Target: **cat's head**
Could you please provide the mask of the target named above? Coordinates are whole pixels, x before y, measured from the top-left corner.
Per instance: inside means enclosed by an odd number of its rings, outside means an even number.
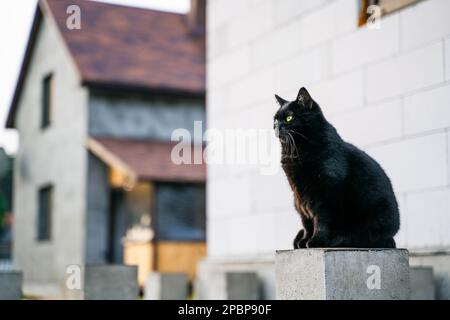
[[[279,105],[279,108],[274,117],[274,129],[277,136],[282,141],[291,133],[296,132],[303,135],[309,132],[314,127],[315,127],[318,120],[322,114],[319,106],[312,98],[306,89],[303,86],[299,91],[296,99],[292,101],[288,101],[275,94],[276,101]]]

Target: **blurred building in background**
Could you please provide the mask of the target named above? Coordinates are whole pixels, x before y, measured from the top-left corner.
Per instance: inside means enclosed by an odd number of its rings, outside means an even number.
[[[378,160],[390,176],[400,205],[402,222],[397,246],[410,248],[412,265],[422,264],[434,267],[438,299],[450,297],[450,23],[447,14],[450,10],[450,0],[406,1],[402,0],[370,1],[346,0],[247,0],[239,1],[209,0],[207,13],[208,21],[207,106],[209,127],[217,129],[230,128],[271,129],[273,116],[277,108],[273,93],[292,100],[301,86],[306,86],[343,138],[362,148]],[[289,249],[301,223],[293,205],[293,196],[282,170],[275,175],[262,175],[259,166],[212,165],[208,165],[208,257],[202,265],[200,288],[214,290],[211,274],[219,270],[255,270],[263,280],[263,297],[274,298],[274,250]],[[384,13],[379,26],[366,13],[367,5],[377,3]]]
[[[12,199],[13,187],[12,183],[13,175],[13,158],[7,155],[4,149],[0,147],[0,271],[5,268],[9,268],[11,259],[12,241],[12,234],[11,230],[12,226]]]
[[[204,165],[175,165],[171,160],[171,133],[178,128],[193,129],[194,120],[205,122],[205,72],[204,5],[194,6],[195,11],[185,15],[79,0],[44,0],[39,2],[21,72],[7,122],[7,127],[19,129],[20,144],[15,163],[14,190],[14,265],[25,272],[24,294],[60,296],[67,264],[138,263],[140,284],[150,270],[186,272],[194,278],[198,260],[205,255],[205,188],[206,170]],[[80,29],[74,27],[74,20],[68,21],[70,5],[78,5],[81,14]]]

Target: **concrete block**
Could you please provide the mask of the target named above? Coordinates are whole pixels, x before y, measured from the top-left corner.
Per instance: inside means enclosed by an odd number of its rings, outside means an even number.
[[[302,49],[310,48],[327,41],[335,37],[337,33],[337,29],[335,23],[335,6],[327,4],[308,14],[303,17],[300,21],[299,32],[298,39],[302,39],[300,41]],[[315,32],[311,32],[311,30],[315,30]]]
[[[262,254],[266,252],[272,252],[276,249],[275,242],[275,233],[272,232],[278,218],[276,213],[268,212],[270,213],[262,213],[255,215],[237,217],[229,220],[230,226],[230,244],[229,244],[231,251],[240,254]],[[248,225],[255,226],[250,238],[249,236]],[[245,242],[241,240],[245,238]]]
[[[359,146],[365,146],[379,142],[397,138],[402,135],[402,108],[400,99],[396,99],[388,102],[364,108],[360,108],[356,110],[337,115],[331,118],[331,121],[343,138]]]
[[[446,252],[432,251],[433,250],[427,251],[423,250],[425,251],[421,253],[417,252],[410,255],[410,265],[414,267],[432,267],[433,269],[435,288],[435,298],[438,300],[450,300],[450,253]]]
[[[366,79],[367,99],[370,103],[407,93],[443,82],[444,78],[443,42],[439,42],[404,54],[395,58],[387,60],[379,64],[372,65],[367,68]]]
[[[238,49],[215,58],[209,63],[208,68],[208,72],[210,75],[207,80],[208,82],[208,88],[216,88],[232,82],[248,74],[250,70],[250,50],[249,46],[243,46]],[[230,68],[231,65],[234,68]]]
[[[330,115],[363,106],[364,102],[364,78],[362,70],[356,70],[356,71],[339,76],[326,81],[315,84],[310,87],[310,92],[316,101],[320,104],[326,115]],[[350,87],[351,89],[351,95],[347,94]]]
[[[249,10],[243,12],[235,19],[229,23],[229,31],[228,35],[229,37],[230,47],[237,46],[250,41],[270,30],[273,26],[273,20],[272,5],[271,1],[265,0],[264,1],[260,1]]]
[[[450,85],[446,85],[441,87],[429,90],[412,95],[405,98],[404,107],[404,113],[405,133],[409,135],[438,129],[450,128],[450,108],[448,107],[450,104]],[[423,112],[425,107],[426,112]]]
[[[230,226],[229,219],[211,218],[207,220],[207,239],[212,239],[208,241],[208,254],[217,255],[226,255],[230,253],[230,244],[229,246],[230,238]]]
[[[277,251],[275,259],[276,285],[276,299],[291,300],[357,300],[362,299],[375,300],[406,300],[410,298],[409,283],[409,272],[408,251],[403,249],[302,249],[298,250]]]
[[[411,300],[435,300],[435,288],[433,268],[431,267],[410,267],[410,280],[411,296]]]
[[[229,105],[236,110],[242,111],[243,109],[252,105],[256,105],[262,101],[273,100],[273,92],[277,90],[277,79],[276,75],[277,70],[274,66],[269,68],[259,69],[247,76],[233,83],[230,88]],[[232,126],[236,119],[234,116],[233,120],[227,123]],[[227,69],[231,69],[228,65]]]
[[[5,272],[0,272],[0,300],[20,300],[22,297],[22,288],[23,276],[22,272],[14,271],[7,271]]]
[[[260,275],[251,269],[259,264],[251,264],[239,263],[235,265],[229,262],[223,263],[211,263],[205,261],[199,265],[200,269],[199,276],[196,283],[196,294],[199,300],[256,300],[261,299],[262,289],[260,281]],[[269,271],[266,273],[273,273],[273,269]],[[263,274],[263,277],[268,276]]]
[[[405,50],[425,44],[432,41],[440,39],[450,34],[450,22],[447,14],[450,10],[450,2],[447,0],[432,0],[428,1],[424,1],[415,6],[410,7],[401,12],[401,18],[402,24],[401,29],[402,33],[401,37],[402,41],[402,49]]]
[[[445,42],[445,65],[446,69],[445,71],[446,75],[446,79],[447,81],[450,80],[450,39],[447,39]]]
[[[284,24],[277,28],[275,28],[271,31],[254,40],[251,45],[252,47],[252,66],[253,70],[259,70],[265,66],[277,63],[295,55],[298,54],[302,47],[301,41],[287,41],[287,39],[300,39],[299,33],[302,27],[301,20],[288,24]],[[283,47],[283,50],[278,49]]]
[[[252,272],[227,272],[225,275],[226,282],[227,300],[259,300],[259,280],[256,273]]]
[[[241,177],[230,177],[222,179],[218,179],[207,186],[213,191],[213,195],[210,201],[211,204],[214,204],[214,209],[212,214],[218,217],[226,217],[247,215],[251,213],[251,185],[248,177],[243,176]]]
[[[406,204],[408,220],[407,224],[408,246],[412,248],[430,248],[444,246],[450,244],[450,234],[449,232],[450,218],[448,211],[450,207],[450,189],[446,189],[429,190],[422,192],[409,193],[406,197]],[[427,219],[424,219],[424,212],[426,212]],[[432,210],[430,210],[430,204],[432,204]]]
[[[85,276],[84,280],[85,296],[85,300],[133,300],[138,298],[137,270],[137,266],[113,265],[87,265],[85,268]]]
[[[186,274],[182,273],[165,273],[151,272],[146,281],[144,291],[144,300],[183,300],[187,299],[188,295],[188,278]]]
[[[299,83],[305,86],[312,83],[316,83],[324,78],[326,71],[326,56],[328,52],[325,47],[319,47],[321,48],[306,51],[305,53],[296,54],[292,59],[287,59],[282,61],[278,68],[278,74],[280,83],[280,87],[284,90],[292,91],[291,95],[295,97],[295,93],[298,89]]]
[[[366,27],[361,28],[357,31],[333,41],[331,48],[331,59],[333,73],[341,73],[367,64],[376,61],[389,57],[398,52],[400,47],[399,38],[399,16],[394,14],[383,19],[381,29],[370,29]]]
[[[446,133],[437,133],[415,138],[403,140],[380,146],[368,148],[368,153],[376,159],[386,171],[392,182],[396,192],[403,192],[413,190],[418,190],[435,187],[440,187],[447,186],[447,166],[446,143]]]
[[[230,7],[229,1],[225,0],[219,0],[215,1],[209,1],[207,5],[207,31],[221,25],[229,23],[231,21],[238,15],[242,12],[247,12],[248,8],[248,1],[239,1],[234,5]]]
[[[328,0],[304,0],[300,1],[296,0],[285,0],[281,1],[273,1],[274,9],[275,23],[282,24],[293,19],[294,18],[299,16],[308,11],[313,10],[316,8],[319,8],[325,4]]]

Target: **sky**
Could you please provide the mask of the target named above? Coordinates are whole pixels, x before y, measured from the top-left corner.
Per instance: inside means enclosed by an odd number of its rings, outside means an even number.
[[[9,107],[19,72],[29,34],[37,0],[20,0],[18,1],[2,1],[2,10],[0,10],[0,118],[0,147],[3,147],[9,154],[13,154],[17,151],[18,145],[18,133],[14,130],[7,130],[4,128]],[[184,13],[189,10],[189,0],[101,0],[101,2],[105,2],[147,8]]]

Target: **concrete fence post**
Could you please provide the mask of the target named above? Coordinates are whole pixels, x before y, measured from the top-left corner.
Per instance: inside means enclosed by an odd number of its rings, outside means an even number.
[[[225,275],[225,280],[228,300],[255,300],[259,299],[260,293],[260,288],[258,276],[255,272],[227,272]]]
[[[84,286],[84,298],[87,300],[134,300],[138,298],[137,270],[137,266],[115,265],[85,265]]]
[[[410,280],[411,296],[411,300],[435,300],[435,292],[434,273],[432,267],[417,266],[410,268]]]
[[[5,271],[0,273],[0,300],[20,300],[22,297],[22,291],[23,273],[18,271]]]
[[[165,273],[151,272],[148,276],[145,284],[144,293],[144,300],[184,300],[188,298],[188,278],[187,274],[183,273]]]
[[[198,299],[203,300],[257,300],[261,298],[261,287],[260,280],[256,272],[248,271],[234,271],[216,270],[210,273],[202,275],[201,283],[197,281],[197,287]]]
[[[277,251],[275,259],[276,279],[276,299],[291,300],[369,300],[408,300],[410,296],[409,269],[409,254],[407,250],[401,249],[305,249],[282,251]]]

